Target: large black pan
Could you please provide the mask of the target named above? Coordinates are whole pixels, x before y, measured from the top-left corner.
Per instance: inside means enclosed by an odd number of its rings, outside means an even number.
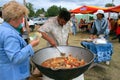
[[[84,48],[72,46],[58,46],[59,49],[65,53],[66,53],[66,57],[67,56],[70,54],[73,54],[71,55],[80,59],[84,59],[87,64],[83,66],[77,68],[67,69],[57,69],[59,70],[55,69],[57,70],[53,69],[44,67],[43,68],[40,64],[46,60],[51,58],[60,57],[60,53],[55,49],[57,48],[51,47],[45,48],[38,51],[36,53],[32,58],[32,60],[40,71],[45,75],[49,77],[50,78],[57,80],[69,80],[75,78],[79,76],[86,71],[93,61],[94,59],[94,54],[92,53],[88,50]]]

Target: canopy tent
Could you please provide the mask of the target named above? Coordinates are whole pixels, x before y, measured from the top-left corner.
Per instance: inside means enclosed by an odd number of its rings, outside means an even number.
[[[117,6],[108,8],[106,11],[109,12],[115,12],[119,13],[120,11],[120,5]]]
[[[107,10],[107,8],[98,7],[94,6],[88,6],[84,5],[84,6],[79,7],[70,11],[72,13],[77,13],[86,14],[90,14],[95,13],[98,9],[103,10]]]

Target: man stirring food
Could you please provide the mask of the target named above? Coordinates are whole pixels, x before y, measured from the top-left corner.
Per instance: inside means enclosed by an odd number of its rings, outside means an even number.
[[[39,28],[39,32],[41,33],[43,38],[48,41],[51,46],[63,45],[67,45],[68,33],[66,30],[66,27],[63,26],[69,21],[71,16],[69,12],[65,10],[62,10],[58,16],[56,17],[49,18],[48,21],[46,21],[44,25]]]
[[[72,27],[67,25],[70,23],[66,23],[70,20],[71,16],[71,15],[68,11],[64,10],[61,10],[61,11],[58,16],[49,18],[45,23],[45,24],[40,27],[38,31],[41,33],[43,38],[48,41],[49,46],[54,46],[55,47],[61,45],[68,45],[68,39],[69,35],[67,34],[69,34],[68,27]]]
[[[67,26],[64,26],[70,19],[71,16],[69,12],[67,11],[63,11],[65,10],[61,11],[59,15],[58,16],[49,18],[45,23],[45,24],[40,27],[38,31],[41,33],[43,38],[48,41],[47,47],[48,46],[52,46],[56,47],[58,45],[67,45],[68,43],[68,33],[69,33],[66,29]],[[38,74],[39,72],[36,68],[35,71],[34,70],[33,74]]]

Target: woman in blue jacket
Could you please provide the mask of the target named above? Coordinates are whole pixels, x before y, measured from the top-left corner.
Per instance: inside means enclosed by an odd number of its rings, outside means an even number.
[[[0,26],[0,80],[26,80],[28,76],[29,78],[30,72],[30,65],[29,67],[30,55],[31,57],[34,53],[34,51],[32,47],[36,46],[39,42],[39,39],[36,39],[32,41],[32,42],[27,45],[27,44],[21,36],[21,34],[16,30],[22,22],[22,20],[28,13],[28,9],[24,6],[20,4],[15,1],[10,1],[10,2],[4,5],[2,9],[2,14],[4,21]]]

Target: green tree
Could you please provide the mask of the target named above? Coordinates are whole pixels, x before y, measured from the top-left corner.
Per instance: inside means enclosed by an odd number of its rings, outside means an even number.
[[[48,16],[54,16],[58,15],[59,11],[59,8],[55,5],[52,6],[47,9],[47,12]]]
[[[60,9],[62,10],[67,10],[67,9],[63,7],[63,8]]]
[[[111,3],[108,3],[104,6],[106,7],[110,7],[115,6],[115,5]]]
[[[31,17],[35,16],[34,7],[33,9],[33,4],[29,3],[26,3],[26,6],[29,10],[29,15],[27,16]]]
[[[46,13],[45,12],[45,16],[49,17],[52,16],[57,16],[61,10],[67,10],[67,9],[63,7],[63,9],[61,6],[59,7],[55,5],[54,5],[50,7],[49,7]]]
[[[35,16],[37,16],[38,18],[39,14],[44,14],[45,12],[44,8],[40,8],[42,9],[38,9],[35,14]]]

